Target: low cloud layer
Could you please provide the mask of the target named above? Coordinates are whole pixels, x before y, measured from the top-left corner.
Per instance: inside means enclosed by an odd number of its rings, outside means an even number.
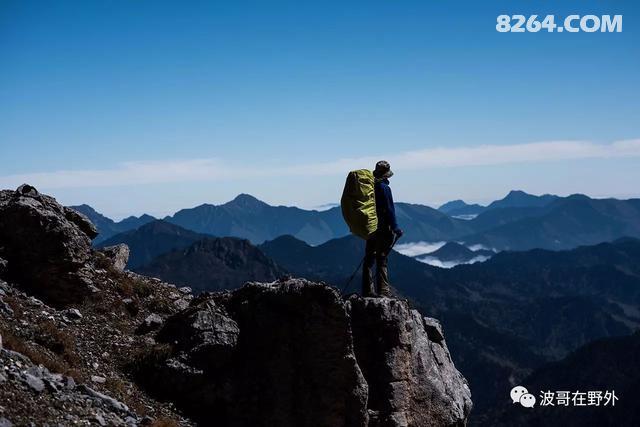
[[[507,145],[489,145],[449,148],[444,147],[410,151],[394,155],[387,153],[369,157],[339,159],[331,162],[268,166],[245,164],[233,164],[223,159],[189,159],[183,160],[126,162],[110,169],[82,170],[64,170],[0,176],[0,188],[12,188],[27,182],[44,189],[140,185],[145,184],[177,182],[196,182],[220,180],[249,179],[285,176],[329,176],[344,175],[346,171],[373,164],[382,157],[388,159],[397,171],[405,171],[438,168],[561,161],[583,159],[635,158],[640,156],[640,138],[603,144],[586,141],[556,141]]]

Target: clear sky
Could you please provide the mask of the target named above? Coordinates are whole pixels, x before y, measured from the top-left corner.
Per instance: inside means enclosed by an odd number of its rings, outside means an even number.
[[[11,188],[26,180],[67,204],[88,203],[114,218],[147,212],[158,216],[206,202],[221,203],[244,191],[271,203],[311,207],[339,200],[345,174],[351,169],[371,166],[380,158],[389,158],[396,173],[392,183],[396,200],[436,204],[455,198],[483,202],[502,196],[511,189],[564,195],[580,191],[593,196],[640,197],[640,2],[633,0],[292,1],[50,1],[0,0],[0,187]],[[623,14],[623,33],[497,33],[496,16],[503,14],[556,14],[557,23],[569,14]]]

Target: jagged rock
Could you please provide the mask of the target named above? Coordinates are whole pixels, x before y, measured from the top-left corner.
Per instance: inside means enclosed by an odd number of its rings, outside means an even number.
[[[90,220],[90,219],[83,214],[75,210],[70,208],[64,207],[65,217],[70,221],[78,226],[90,239],[93,239],[99,235],[97,228]]]
[[[107,406],[114,410],[122,412],[129,413],[129,409],[127,405],[109,396],[99,392],[89,387],[84,384],[82,384],[77,387],[80,392],[85,394],[91,397],[98,402],[103,403]]]
[[[27,385],[37,392],[41,392],[45,389],[45,385],[43,381],[39,378],[32,375],[28,373],[24,374],[24,380]]]
[[[78,309],[74,308],[73,308],[68,309],[63,311],[63,315],[69,319],[73,319],[75,320],[80,319],[83,317],[81,313]]]
[[[369,298],[351,297],[349,301],[356,357],[369,386],[369,400],[368,407],[373,416],[371,426],[403,426],[416,427],[429,425],[446,426],[464,425],[471,408],[471,395],[467,382],[455,367],[451,359],[438,322],[434,319],[425,320],[417,311],[410,309],[407,302],[388,298]]]
[[[163,324],[163,319],[158,314],[152,313],[144,319],[144,320],[138,327],[136,331],[139,334],[144,334],[157,329]]]
[[[118,245],[108,246],[99,250],[112,261],[114,269],[118,271],[124,271],[125,268],[129,259],[130,251],[129,247],[123,243]]]
[[[172,347],[164,357],[152,356],[139,376],[149,381],[146,385],[174,401],[190,414],[216,424],[234,426],[264,425],[293,426],[464,426],[471,407],[470,392],[465,380],[452,363],[438,322],[434,319],[424,319],[403,300],[352,297],[346,303],[334,288],[296,278],[270,284],[251,283],[236,291],[199,297],[185,310],[169,318],[156,337]]]
[[[103,376],[92,375],[91,377],[91,381],[95,383],[102,384],[103,384],[106,382],[106,378],[102,377]]]
[[[13,191],[0,191],[0,246],[4,247],[4,256],[8,262],[8,277],[33,291],[36,295],[54,303],[62,304],[82,298],[87,292],[86,272],[81,271],[91,256],[91,247],[92,225],[86,218],[68,208],[61,206],[51,197],[39,194],[32,186],[24,185]]]
[[[339,294],[332,288],[299,280],[269,285],[250,284],[232,293],[196,299],[189,308],[169,319],[158,335],[158,341],[172,343],[175,349],[167,358],[139,375],[144,378],[156,378],[150,386],[163,392],[195,417],[217,425],[240,426],[266,425],[291,426],[367,426],[366,400],[367,386],[354,357],[347,311]]]
[[[2,299],[1,295],[0,294],[0,312],[8,317],[13,317],[14,313],[13,309]]]
[[[228,314],[222,306],[209,299],[189,308],[169,319],[158,335],[158,341],[172,343],[178,351],[183,352],[189,363],[199,369],[211,369],[223,366],[228,362],[237,343],[239,332],[238,325]]]
[[[179,310],[184,310],[188,308],[189,306],[189,301],[183,298],[180,298],[173,301],[173,305]]]

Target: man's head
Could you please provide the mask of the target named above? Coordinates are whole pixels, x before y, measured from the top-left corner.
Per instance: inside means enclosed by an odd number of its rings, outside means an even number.
[[[390,165],[387,161],[383,160],[382,160],[378,162],[377,161],[373,174],[375,178],[380,179],[385,179],[389,178],[393,176],[393,172],[391,170]]]

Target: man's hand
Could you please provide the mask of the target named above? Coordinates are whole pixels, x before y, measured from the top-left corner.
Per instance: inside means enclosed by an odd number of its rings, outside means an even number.
[[[395,236],[396,234],[396,239],[398,239],[403,236],[404,233],[403,232],[400,228],[398,228],[394,230]]]

